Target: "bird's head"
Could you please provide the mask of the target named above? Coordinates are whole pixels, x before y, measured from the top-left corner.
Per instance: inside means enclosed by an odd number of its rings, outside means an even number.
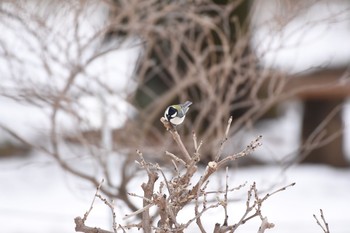
[[[165,118],[169,121],[177,116],[181,108],[179,105],[172,105],[168,107],[165,113]]]

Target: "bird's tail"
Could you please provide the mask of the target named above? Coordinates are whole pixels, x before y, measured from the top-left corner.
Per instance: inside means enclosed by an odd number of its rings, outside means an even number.
[[[191,104],[192,106],[192,102],[190,101],[186,101],[185,103],[181,104],[183,108],[188,109]]]
[[[186,101],[185,103],[181,104],[181,108],[183,109],[183,113],[186,114],[189,109],[190,105],[192,105],[192,102],[190,101]]]

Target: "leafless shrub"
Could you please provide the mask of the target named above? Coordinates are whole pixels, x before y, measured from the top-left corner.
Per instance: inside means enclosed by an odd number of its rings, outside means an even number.
[[[196,169],[200,148],[202,152],[202,160],[211,161],[196,188],[192,188],[192,196],[184,196],[186,202],[197,201],[196,216],[193,220],[200,226],[201,202],[206,197],[205,190],[200,190],[211,175],[231,161],[252,151],[250,147],[237,154],[231,155],[222,148],[217,152],[216,147],[244,128],[248,128],[274,105],[301,92],[326,87],[329,83],[318,86],[310,85],[300,88],[288,90],[288,74],[261,67],[260,60],[273,47],[269,47],[258,57],[251,48],[251,38],[254,28],[249,26],[249,22],[241,25],[234,13],[244,1],[234,1],[224,6],[206,0],[200,1],[108,1],[55,1],[40,10],[22,1],[3,1],[0,6],[0,26],[3,32],[0,37],[0,66],[1,72],[0,95],[42,111],[44,118],[40,129],[31,129],[46,133],[37,141],[25,137],[20,130],[16,131],[3,124],[1,128],[22,142],[48,154],[65,170],[97,187],[100,183],[101,177],[105,177],[105,184],[98,190],[110,199],[122,200],[132,211],[139,211],[128,194],[127,186],[134,174],[131,165],[137,157],[133,148],[140,148],[145,159],[138,158],[142,167],[151,174],[163,174],[154,162],[156,158],[164,158],[163,148],[170,150],[165,154],[175,162],[176,166],[184,166],[187,176],[179,175],[175,187],[170,187],[175,180],[164,180],[164,190],[175,195],[180,184],[186,186]],[[170,130],[171,135],[164,138],[164,130],[158,121],[168,103],[189,99],[195,103],[183,129],[183,145],[173,148],[172,137],[180,144],[178,132]],[[136,47],[140,56],[136,71],[125,74],[110,69],[126,58],[109,57],[115,53]],[[125,100],[138,110],[137,117],[131,117],[122,129],[116,130],[123,121],[119,107]],[[151,179],[143,199],[145,207],[150,204],[160,206],[167,203],[160,196],[155,197]],[[153,90],[146,85],[153,80],[153,74],[163,77],[162,90]],[[334,82],[334,87],[348,84],[348,72]],[[147,105],[135,104],[138,93],[146,93]],[[256,202],[248,206],[259,207],[259,198],[256,194],[256,188],[253,184],[250,193]],[[312,147],[325,140],[322,132],[321,137],[316,136],[309,141]],[[187,129],[193,129],[205,143],[200,143]],[[227,116],[234,114],[230,129],[226,128]],[[247,13],[247,19],[257,10],[253,5]],[[114,166],[116,160],[124,165],[117,172]],[[261,230],[270,225],[262,218]],[[194,148],[194,156],[188,153],[187,148]],[[124,75],[135,77],[122,82]],[[91,117],[97,111],[100,115],[97,120]],[[167,224],[167,217],[163,217],[160,225]],[[176,227],[176,210],[174,218],[172,227]],[[95,24],[94,18],[104,18]],[[151,59],[154,52],[159,60]],[[218,230],[222,230],[223,225],[219,225]],[[116,177],[122,177],[119,183]],[[141,215],[147,215],[146,209]],[[91,105],[98,106],[91,110]],[[222,135],[227,135],[221,142]],[[113,39],[113,33],[118,36]],[[122,158],[122,154],[129,155]]]
[[[186,149],[177,131],[163,118],[161,120],[180,148],[182,152],[181,156],[168,152],[172,161],[176,172],[170,179],[166,177],[161,166],[157,164],[146,162],[141,152],[137,151],[139,158],[138,165],[147,172],[148,181],[142,184],[143,195],[138,195],[130,192],[130,196],[141,198],[143,202],[143,206],[131,214],[125,215],[124,219],[128,219],[135,216],[140,216],[140,223],[130,223],[124,226],[119,225],[119,229],[123,230],[132,228],[143,229],[144,232],[185,232],[194,221],[201,232],[207,232],[208,225],[204,226],[201,219],[209,209],[222,207],[224,211],[222,223],[216,223],[213,232],[217,233],[222,232],[235,232],[237,228],[254,218],[259,217],[261,222],[258,232],[265,232],[266,229],[273,228],[275,224],[268,222],[267,217],[262,214],[262,204],[271,196],[296,184],[293,183],[261,197],[254,182],[248,190],[247,195],[245,212],[241,214],[240,219],[235,223],[230,223],[229,217],[231,214],[227,208],[230,203],[228,200],[228,195],[235,190],[243,188],[244,184],[237,187],[231,188],[228,182],[228,169],[226,166],[226,182],[225,189],[212,192],[207,190],[208,184],[212,175],[216,174],[219,169],[227,165],[229,161],[235,160],[243,157],[249,154],[261,145],[260,136],[254,140],[241,152],[221,158],[221,154],[222,148],[227,137],[228,129],[224,137],[216,160],[209,162],[203,173],[196,168],[201,157],[200,148],[202,144],[197,142],[195,134],[193,135],[194,151],[190,152]],[[76,227],[76,231],[88,233],[92,232],[96,232],[96,228],[89,227],[84,224],[92,208],[93,203],[82,219],[80,216],[75,219]],[[178,221],[178,216],[181,210],[190,205],[194,206],[194,213],[193,217],[189,217],[183,224]],[[117,232],[117,226],[115,218],[115,211],[113,205],[101,196],[98,192],[101,187],[101,184],[97,189],[94,199],[98,196],[112,211],[114,232]],[[156,214],[151,214],[150,208],[154,206],[157,208]],[[199,180],[194,181],[196,173],[201,173]],[[228,121],[227,130],[230,126],[232,118]],[[99,229],[99,232],[110,232],[108,231]],[[213,194],[217,196],[213,200]],[[160,183],[155,183],[160,179]]]

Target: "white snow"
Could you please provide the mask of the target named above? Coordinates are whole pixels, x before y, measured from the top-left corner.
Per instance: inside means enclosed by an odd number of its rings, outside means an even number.
[[[38,154],[26,158],[20,158],[2,159],[0,162],[0,179],[1,183],[0,206],[0,222],[2,227],[2,232],[14,233],[27,232],[74,232],[74,217],[83,215],[88,209],[94,193],[93,189],[89,186],[83,184],[70,175],[65,174],[65,172],[46,155]],[[105,210],[100,208],[102,206],[98,204],[94,208],[95,213],[94,218],[102,227],[109,225],[109,219]],[[85,190],[89,190],[89,195],[85,194]]]
[[[292,73],[303,72],[312,69],[331,66],[347,66],[350,60],[350,44],[348,39],[350,36],[350,4],[346,1],[322,1],[304,9],[300,9],[299,14],[294,15],[293,7],[297,8],[300,5],[296,3],[281,2],[277,0],[258,1],[259,6],[255,17],[253,18],[254,32],[252,43],[264,66],[283,69]],[[306,1],[300,4],[301,5],[308,5]],[[288,21],[290,17],[294,17],[292,20]]]
[[[348,224],[350,219],[347,210],[350,206],[349,194],[350,190],[350,171],[331,168],[326,166],[296,166],[284,172],[279,167],[269,166],[234,169],[229,170],[230,187],[235,187],[247,181],[246,187],[232,193],[228,197],[241,200],[230,203],[230,221],[236,220],[240,217],[244,210],[246,191],[255,180],[259,191],[266,193],[296,181],[295,186],[274,195],[265,202],[263,208],[263,215],[276,225],[274,229],[266,232],[322,232],[313,218],[313,214],[319,215],[319,209],[322,208],[332,232],[343,233],[348,232]],[[2,231],[7,233],[74,232],[74,217],[81,216],[89,209],[92,198],[95,192],[95,188],[88,184],[62,171],[55,162],[45,155],[38,153],[25,159],[21,158],[1,159],[0,164],[0,179],[1,183],[0,202],[0,219]],[[111,229],[111,216],[109,210],[101,201],[97,201],[88,220],[87,225]],[[216,222],[222,222],[223,209],[218,208],[202,219],[207,228],[211,229]],[[258,227],[258,221],[252,221],[242,226],[238,232],[256,232]],[[145,177],[140,177],[133,181],[129,191],[139,193],[141,183],[145,181]],[[130,212],[117,202],[117,220],[121,223],[121,217]],[[212,179],[211,189],[223,184],[224,174]],[[183,221],[193,214],[193,206],[182,212]],[[191,225],[191,232],[195,232],[195,225]],[[136,197],[135,201],[139,201]]]

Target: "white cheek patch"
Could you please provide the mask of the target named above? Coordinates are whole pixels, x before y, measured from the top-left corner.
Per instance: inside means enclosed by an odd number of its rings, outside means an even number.
[[[176,111],[175,113],[170,116],[173,118],[177,115]]]

